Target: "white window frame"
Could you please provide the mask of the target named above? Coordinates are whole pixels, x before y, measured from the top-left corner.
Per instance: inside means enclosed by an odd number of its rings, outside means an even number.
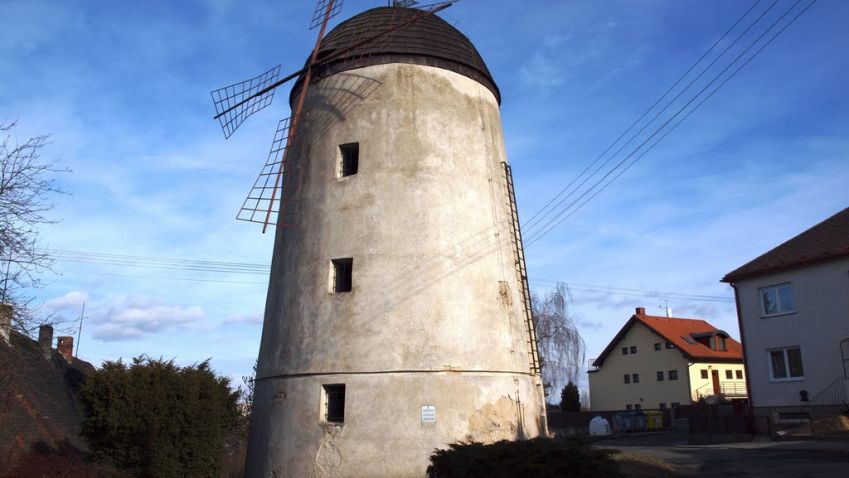
[[[784,311],[784,310],[779,310],[778,312],[769,314],[765,311],[763,296],[764,292],[771,289],[775,290],[777,301],[777,305],[779,309],[781,308],[781,301],[779,289],[783,286],[789,286],[793,295],[794,308],[796,305],[796,301],[795,294],[793,294],[793,288],[792,283],[789,281],[758,288],[758,296],[759,306],[762,318],[787,315],[796,313],[796,309]]]
[[[805,379],[804,370],[805,370],[803,357],[801,351],[801,346],[788,346],[784,347],[772,348],[766,350],[768,368],[769,372],[769,382],[783,382],[802,381]],[[787,354],[787,351],[792,349],[798,349],[800,353],[800,357],[802,362],[803,375],[795,377],[790,377],[790,369],[789,358]],[[784,356],[784,363],[787,377],[776,378],[774,373],[771,353],[778,351],[782,351]]]

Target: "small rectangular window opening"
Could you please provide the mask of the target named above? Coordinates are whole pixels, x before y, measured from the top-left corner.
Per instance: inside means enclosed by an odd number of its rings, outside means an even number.
[[[635,383],[639,383],[639,374],[635,373],[633,374],[632,375],[632,382]]]
[[[654,350],[657,351],[661,350],[661,343],[654,343]]]
[[[323,385],[324,401],[324,421],[327,423],[344,423],[345,401],[345,384],[329,384]]]
[[[629,374],[625,374],[624,377],[624,383],[626,384],[630,383],[630,376]]]
[[[667,373],[669,381],[670,380],[677,380],[678,378],[677,370],[669,370]]]
[[[629,350],[631,354],[633,354],[637,353],[637,347],[635,346],[630,346],[630,348]]]
[[[359,143],[347,143],[339,146],[341,157],[340,170],[339,177],[345,177],[357,174],[358,170],[359,154]]]
[[[622,347],[622,353],[623,355],[627,355],[628,353],[628,347]]]
[[[332,259],[333,271],[333,275],[332,284],[334,293],[338,293],[351,292],[352,288],[352,258]]]
[[[664,379],[664,372],[662,371],[657,371],[656,373],[657,377],[657,381],[663,381]]]

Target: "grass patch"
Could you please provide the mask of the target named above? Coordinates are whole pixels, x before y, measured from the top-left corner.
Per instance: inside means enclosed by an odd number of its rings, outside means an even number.
[[[637,453],[620,451],[612,455],[613,459],[617,462],[622,473],[625,478],[654,478],[665,477],[676,478],[686,476],[680,468],[661,459]]]

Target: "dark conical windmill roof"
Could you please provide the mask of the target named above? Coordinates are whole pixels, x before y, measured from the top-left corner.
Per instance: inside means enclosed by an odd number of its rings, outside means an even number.
[[[403,63],[425,65],[449,70],[474,79],[490,89],[500,104],[500,93],[486,65],[474,45],[464,34],[436,15],[412,8],[390,7],[380,7],[365,11],[339,24],[324,37],[318,56],[319,60],[334,53],[354,47],[351,51],[317,68],[313,74],[319,78],[343,71],[372,65],[392,63]],[[396,26],[396,30],[362,45],[357,44]],[[290,101],[295,98],[304,78],[300,78],[293,88]],[[409,25],[403,25],[417,16],[422,16]]]

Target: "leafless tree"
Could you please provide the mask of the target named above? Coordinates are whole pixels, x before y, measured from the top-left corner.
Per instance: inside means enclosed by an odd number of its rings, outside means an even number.
[[[571,381],[577,384],[585,357],[585,344],[574,322],[571,310],[571,294],[566,284],[558,283],[553,289],[542,295],[533,292],[531,299],[544,386],[547,396],[551,396],[553,390],[559,399],[559,392],[567,382]]]
[[[51,267],[51,258],[47,250],[40,246],[38,226],[54,222],[46,215],[54,206],[50,199],[54,194],[63,193],[55,184],[54,177],[56,173],[68,171],[57,169],[54,161],[43,161],[40,157],[40,151],[48,142],[49,137],[45,135],[32,137],[21,143],[12,133],[16,122],[0,122],[0,216],[0,301],[13,306],[13,327],[20,332],[30,334],[41,323],[52,318],[42,316],[32,307],[33,299],[30,292],[41,285],[40,276]]]

